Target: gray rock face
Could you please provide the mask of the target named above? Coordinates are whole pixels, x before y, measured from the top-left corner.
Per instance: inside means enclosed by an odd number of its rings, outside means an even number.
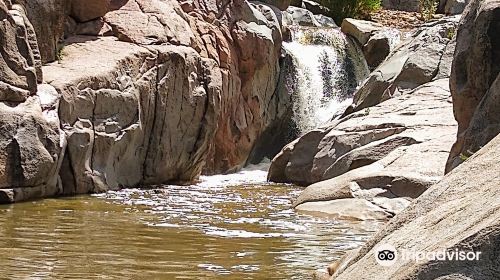
[[[500,31],[500,3],[496,1],[472,1],[465,12],[459,27],[457,37],[457,45],[452,70],[450,85],[454,103],[454,109],[455,117],[459,124],[457,140],[450,154],[446,170],[450,171],[461,163],[465,159],[477,151],[497,135],[500,131],[500,41],[498,35]]]
[[[408,38],[401,43],[385,60],[381,65],[372,72],[368,78],[361,86],[355,94],[353,104],[344,115],[375,105],[394,96],[410,91],[421,85],[436,79],[449,78],[450,65],[454,44],[452,39],[458,24],[459,17],[448,17],[435,22],[429,23],[412,32]]]
[[[70,15],[79,22],[84,22],[96,19],[103,16],[110,10],[111,6],[111,0],[70,0]]]
[[[419,0],[382,0],[382,7],[386,9],[394,10],[398,10],[412,12],[418,12],[419,10]]]
[[[500,164],[500,136],[498,136],[463,164],[444,177],[442,181],[432,187],[417,199],[404,211],[398,215],[358,252],[343,262],[334,266],[338,268],[332,279],[496,279],[500,273],[500,187]],[[459,250],[481,252],[478,260],[468,261],[444,260],[425,260],[417,262],[416,260],[404,260],[398,257],[394,265],[386,267],[376,264],[375,251],[381,244],[389,244],[395,247],[400,255],[403,250],[418,252],[452,251]]]
[[[453,118],[447,79],[442,79],[424,85],[416,89],[412,94],[402,95],[360,112],[355,113],[321,128],[308,133],[288,145],[274,158],[269,171],[269,180],[276,182],[289,182],[307,185],[313,183],[299,197],[294,203],[297,209],[319,212],[358,219],[377,219],[390,217],[404,208],[410,200],[417,197],[429,187],[440,180],[444,174],[442,167],[445,163],[456,132],[456,123]],[[361,210],[358,215],[348,209],[356,209]]]
[[[372,69],[374,69],[380,65],[389,55],[397,46],[400,42],[401,38],[400,32],[395,29],[385,28],[381,30],[374,32],[368,41],[363,47],[363,52],[368,65]]]

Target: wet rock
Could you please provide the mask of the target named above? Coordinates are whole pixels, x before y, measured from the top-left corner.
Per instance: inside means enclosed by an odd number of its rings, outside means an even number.
[[[498,136],[464,163],[445,176],[442,181],[432,187],[417,199],[405,210],[398,215],[350,259],[346,260],[335,273],[333,279],[366,279],[366,274],[372,279],[466,279],[493,279],[500,274],[500,260],[497,255],[500,250],[500,190],[498,186],[500,182],[500,136]],[[400,255],[403,250],[414,252],[431,252],[450,251],[481,252],[478,260],[424,260],[420,261],[398,258],[392,266],[382,266],[377,263],[374,255],[377,248],[383,244],[389,244],[395,247]]]
[[[459,16],[445,18],[424,25],[411,33],[409,37],[399,44],[395,49],[385,60],[382,64],[375,69],[360,87],[354,96],[353,104],[346,111],[343,116],[377,104],[398,95],[411,91],[417,87],[436,79],[448,78],[452,53],[452,48],[454,45],[452,38],[458,24]]]
[[[312,276],[312,280],[328,280],[330,277],[326,271],[321,271],[317,270],[319,271],[315,271]]]
[[[387,216],[392,216],[402,210],[410,200],[416,198],[442,177],[444,173],[442,168],[448,156],[447,152],[454,140],[457,125],[452,116],[448,79],[443,79],[420,86],[412,94],[399,96],[378,105],[336,121],[308,133],[288,145],[274,158],[268,175],[271,181],[296,183],[310,185],[293,204],[297,206],[310,202],[343,200],[348,199],[363,199],[368,201],[364,209],[370,209],[372,205],[382,208]],[[308,209],[332,214],[335,208],[325,204],[309,204]],[[343,211],[341,207],[337,207],[338,211]]]
[[[297,137],[296,128],[293,119],[293,109],[292,96],[289,92],[293,92],[293,78],[296,74],[296,69],[293,60],[293,56],[283,48],[280,60],[280,71],[278,83],[272,102],[276,106],[271,106],[269,114],[276,116],[272,123],[265,129],[255,143],[247,160],[247,164],[260,164],[263,160],[273,158],[287,144]]]
[[[467,158],[480,149],[500,132],[500,114],[499,110],[500,106],[500,41],[497,34],[500,30],[500,4],[496,1],[472,1],[463,15],[457,34],[457,45],[453,63],[450,84],[454,105],[454,113],[459,125],[457,140],[450,154],[446,170],[450,171],[461,163]]]
[[[335,217],[336,219],[351,220],[358,220],[362,221],[367,220],[383,220],[388,219],[391,215],[387,213],[384,209],[364,199],[350,198],[342,199],[330,201],[307,202],[295,207],[298,212],[311,213],[315,215],[327,215],[331,217]]]

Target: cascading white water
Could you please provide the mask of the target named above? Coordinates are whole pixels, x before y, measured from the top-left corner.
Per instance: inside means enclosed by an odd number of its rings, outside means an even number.
[[[356,88],[370,73],[360,48],[338,29],[328,28],[294,27],[292,31],[292,42],[285,42],[283,47],[293,58],[293,70],[289,82],[293,97],[294,109],[293,107],[294,121],[300,134],[317,127],[338,115],[352,103],[352,96]]]

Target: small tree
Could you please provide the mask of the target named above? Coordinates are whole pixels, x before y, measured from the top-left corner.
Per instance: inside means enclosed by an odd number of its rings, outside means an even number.
[[[364,19],[369,18],[370,13],[379,9],[381,5],[381,0],[319,0],[320,4],[326,7],[330,10],[329,15],[331,17],[338,23],[340,24],[344,18],[349,18],[347,17]]]
[[[421,17],[426,21],[430,21],[428,20],[432,19],[436,12],[439,2],[438,0],[420,0],[420,11]]]

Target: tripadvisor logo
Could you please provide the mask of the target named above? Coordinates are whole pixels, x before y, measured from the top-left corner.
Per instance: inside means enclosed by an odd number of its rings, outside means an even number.
[[[401,250],[398,252],[395,247],[389,244],[384,244],[377,247],[374,252],[374,256],[378,264],[382,266],[391,266],[396,263],[398,258],[407,261],[414,261],[418,262],[429,261],[480,261],[481,251],[462,251],[457,249],[451,250],[452,249],[446,250],[421,252],[406,250]]]
[[[384,244],[377,247],[374,253],[375,254],[375,258],[378,264],[382,266],[392,266],[397,260],[398,254],[396,248],[393,246],[388,244]]]

